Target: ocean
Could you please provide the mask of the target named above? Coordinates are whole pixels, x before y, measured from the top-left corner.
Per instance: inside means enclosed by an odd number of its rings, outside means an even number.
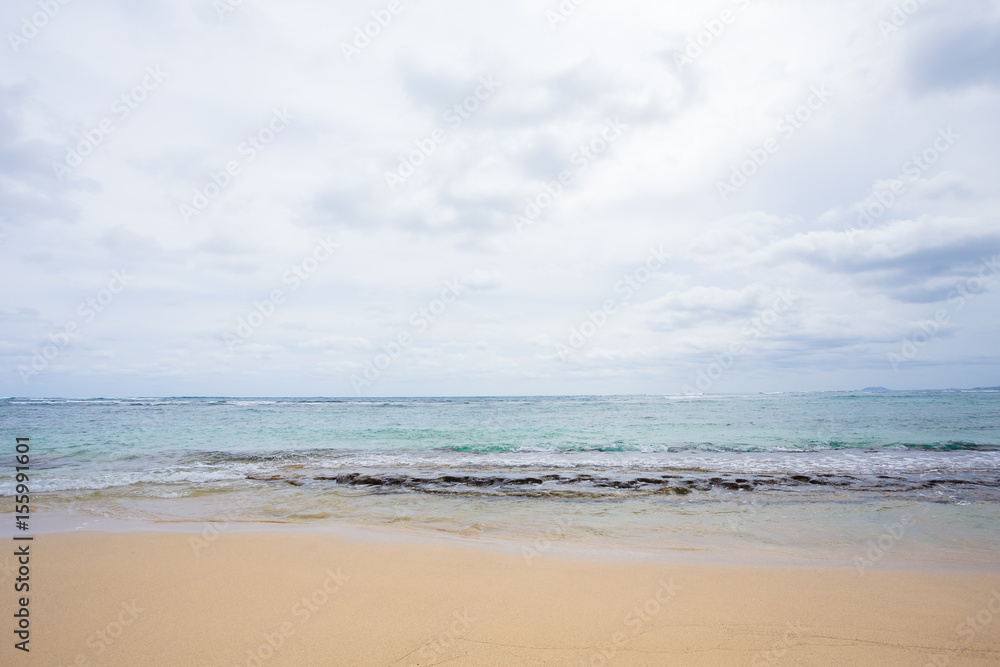
[[[993,564],[1000,556],[1000,391],[951,391],[783,393],[750,395],[425,398],[248,398],[0,399],[0,425],[10,446],[3,454],[0,483],[4,497],[13,495],[14,437],[30,437],[33,464],[31,486],[36,513],[54,529],[112,528],[117,525],[238,527],[281,523],[320,529],[343,527],[390,528],[417,534],[471,537],[554,547],[615,545],[664,554],[695,550],[711,557],[736,550],[855,562],[868,545],[890,542],[883,555],[910,561],[949,559]]]

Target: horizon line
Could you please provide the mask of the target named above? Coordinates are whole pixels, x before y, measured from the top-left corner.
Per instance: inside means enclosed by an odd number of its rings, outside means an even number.
[[[94,396],[6,396],[0,400],[35,400],[39,399],[62,400],[129,400],[152,399],[315,399],[355,400],[376,399],[382,400],[426,398],[448,399],[491,398],[565,398],[569,397],[588,398],[654,396],[660,397],[685,398],[795,394],[840,393],[873,393],[979,391],[1000,391],[1000,385],[967,388],[955,387],[943,388],[891,389],[879,386],[854,389],[804,390],[741,392],[724,392],[716,393],[702,392],[695,394],[649,393],[569,394],[469,394],[439,395],[345,396],[323,395],[200,395]]]

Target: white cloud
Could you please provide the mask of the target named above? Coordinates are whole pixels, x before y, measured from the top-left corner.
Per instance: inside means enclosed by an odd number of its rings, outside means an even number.
[[[10,395],[221,394],[352,394],[349,378],[381,347],[407,331],[414,340],[367,391],[374,394],[677,392],[697,366],[739,337],[782,288],[802,296],[740,359],[715,390],[827,389],[874,385],[902,387],[996,385],[997,280],[990,280],[900,374],[892,372],[885,355],[1000,250],[997,204],[1000,78],[994,66],[996,9],[975,0],[923,7],[898,30],[883,36],[877,23],[892,14],[894,2],[620,3],[588,3],[552,31],[539,4],[410,3],[349,63],[340,48],[379,6],[248,2],[220,17],[209,2],[148,6],[100,0],[66,6],[36,35],[0,53],[0,271],[6,287],[0,305],[0,392]],[[137,278],[26,385],[18,374],[122,268]],[[831,96],[723,203],[716,185],[767,141],[820,84]],[[962,136],[861,229],[857,219],[946,126]],[[552,347],[610,298],[619,309],[567,363]],[[530,227],[518,234],[511,217],[563,172],[573,177]],[[277,289],[284,299],[243,345],[229,351],[223,338]],[[678,69],[676,57],[727,6],[738,16],[691,62]],[[329,235],[341,246],[294,290],[284,276]],[[645,261],[650,247],[663,247],[669,257],[627,301],[615,287]],[[456,276],[470,288],[421,328],[411,320]],[[21,0],[0,7],[0,23],[16,33],[38,5]],[[384,174],[423,146],[412,174],[390,191]],[[70,150],[88,154],[60,181],[52,167]],[[197,191],[213,195],[188,223],[178,211]],[[609,146],[598,141],[609,118],[627,127]],[[500,84],[456,116],[484,78]],[[281,132],[268,128],[276,108],[294,116]],[[151,67],[167,73],[154,88],[143,83]]]

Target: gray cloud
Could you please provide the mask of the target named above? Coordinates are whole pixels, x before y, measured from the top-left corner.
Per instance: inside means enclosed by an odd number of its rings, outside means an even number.
[[[552,33],[538,5],[413,4],[349,63],[340,50],[370,10],[303,0],[281,5],[246,2],[220,17],[209,2],[177,7],[95,0],[86,6],[71,4],[21,48],[0,54],[0,275],[7,287],[0,302],[0,392],[9,395],[352,394],[350,376],[383,347],[407,333],[413,342],[368,390],[371,394],[674,393],[705,363],[738,341],[748,349],[713,391],[996,385],[999,277],[983,273],[983,260],[1000,252],[997,209],[998,16],[990,3],[927,4],[887,37],[876,26],[898,2],[801,4],[762,0],[726,29],[695,62],[679,71],[673,55],[718,12],[697,3],[591,4]],[[953,126],[961,139],[918,175],[870,225],[857,229],[858,217],[942,128]],[[949,318],[914,362],[895,374],[885,359],[913,329],[943,308]],[[107,116],[115,127],[72,174],[58,180],[51,166]],[[74,319],[84,325],[57,357],[25,385],[19,372]],[[110,110],[154,65],[169,75],[123,118]],[[437,127],[447,134],[396,188],[385,177]],[[456,127],[444,114],[474,92],[481,76],[502,84]],[[777,136],[779,143],[725,202],[717,186]],[[136,278],[90,321],[79,315],[122,269]],[[793,308],[746,338],[781,289],[797,294]],[[569,360],[560,359],[554,345],[595,319],[602,322]],[[788,121],[819,84],[833,91],[828,101],[797,126]],[[0,10],[0,22],[14,30],[36,5],[10,2]],[[534,223],[519,231],[513,222],[529,201],[540,203]],[[606,146],[599,139],[609,118],[627,128]],[[267,128],[276,108],[295,117],[280,133]],[[178,211],[199,192],[204,206],[186,222]],[[468,287],[453,300],[442,300],[446,283],[457,279]],[[663,264],[646,272],[650,248],[664,248]],[[251,334],[233,348],[226,341],[251,319]],[[571,179],[555,195],[545,188],[565,170]],[[322,241],[339,245],[320,261],[315,250]],[[958,309],[953,293],[975,287]]]

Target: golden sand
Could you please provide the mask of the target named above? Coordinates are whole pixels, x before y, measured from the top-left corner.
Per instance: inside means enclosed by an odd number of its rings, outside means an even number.
[[[851,568],[733,567],[535,557],[450,545],[351,541],[325,535],[262,533],[226,533],[209,543],[181,533],[116,534],[79,532],[37,536],[31,546],[30,654],[13,649],[15,600],[9,568],[3,585],[3,665],[209,665],[214,666],[339,665],[1000,665],[1000,573],[868,569],[863,575]]]

